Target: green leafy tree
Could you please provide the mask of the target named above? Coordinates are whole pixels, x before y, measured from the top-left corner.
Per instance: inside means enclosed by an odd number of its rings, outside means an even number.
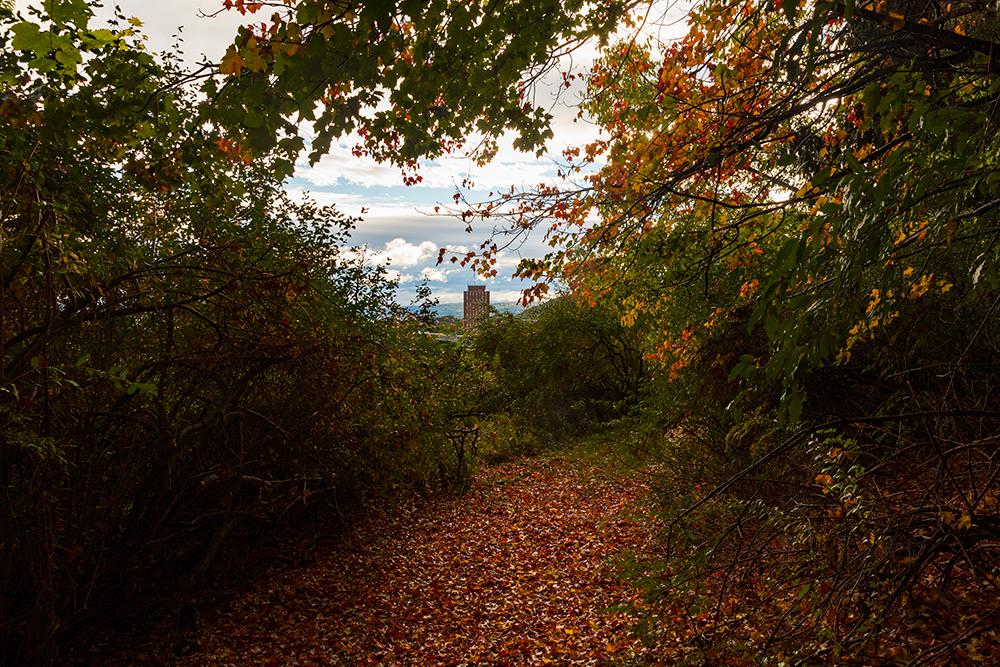
[[[533,85],[553,69],[558,56],[571,53],[589,38],[605,38],[616,26],[630,2],[612,3],[566,0],[544,4],[515,0],[483,4],[452,0],[388,0],[364,3],[299,0],[288,3],[226,1],[226,7],[263,21],[242,29],[220,64],[221,79],[213,76],[204,88],[214,101],[214,118],[231,132],[233,139],[257,151],[276,147],[291,160],[305,145],[298,128],[311,124],[315,135],[309,147],[313,162],[327,152],[333,139],[352,132],[361,137],[355,151],[408,168],[408,182],[420,181],[416,160],[448,153],[475,136],[477,156],[484,161],[495,153],[497,137],[507,130],[516,133],[515,147],[538,151],[551,136],[549,112],[532,100]]]
[[[417,325],[395,302],[395,284],[343,251],[354,220],[308,200],[292,201],[275,175],[281,156],[246,151],[207,122],[204,99],[190,91],[188,73],[148,52],[124,16],[113,29],[92,29],[87,3],[56,0],[24,16],[0,16],[0,188],[0,485],[2,489],[0,563],[5,583],[0,599],[0,639],[5,663],[49,663],[111,610],[129,611],[135,599],[177,576],[202,583],[233,538],[260,535],[294,511],[319,506],[339,517],[366,496],[409,486],[425,490],[450,488],[468,478],[468,455],[453,449],[449,437],[461,394],[424,401],[422,384],[445,352],[416,336]]]

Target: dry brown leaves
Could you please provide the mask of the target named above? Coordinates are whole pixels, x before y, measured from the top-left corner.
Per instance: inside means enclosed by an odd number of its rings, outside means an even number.
[[[260,586],[236,599],[210,619],[201,634],[198,650],[182,662],[192,665],[326,665],[604,664],[621,659],[641,659],[643,648],[631,633],[633,621],[626,613],[608,609],[640,599],[639,592],[624,585],[607,561],[625,551],[644,552],[650,547],[654,522],[642,509],[647,492],[640,474],[609,475],[607,471],[561,457],[506,463],[483,472],[465,497],[424,507],[405,507],[390,517],[374,517],[303,568],[273,568]]]

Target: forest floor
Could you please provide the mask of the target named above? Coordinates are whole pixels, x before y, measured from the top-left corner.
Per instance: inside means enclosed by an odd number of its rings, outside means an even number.
[[[643,645],[635,636],[635,617],[628,611],[642,606],[642,593],[621,579],[619,565],[650,553],[656,532],[646,471],[613,463],[608,457],[561,454],[518,460],[481,469],[463,497],[397,507],[389,514],[373,515],[332,543],[318,544],[303,564],[277,563],[268,568],[254,585],[213,611],[205,611],[192,651],[179,665],[328,665],[587,664],[646,664]]]

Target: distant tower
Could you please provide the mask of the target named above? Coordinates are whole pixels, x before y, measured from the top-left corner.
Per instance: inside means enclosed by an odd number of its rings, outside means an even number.
[[[487,317],[490,301],[490,296],[485,286],[479,285],[469,285],[467,289],[464,293],[464,327],[466,331],[472,331],[482,318]]]

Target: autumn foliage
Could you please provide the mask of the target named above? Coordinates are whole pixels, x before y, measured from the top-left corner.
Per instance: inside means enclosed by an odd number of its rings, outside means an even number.
[[[761,655],[835,661],[974,661],[996,649],[994,626],[998,528],[996,359],[998,202],[995,43],[998,29],[994,10],[985,3],[763,3],[703,2],[689,12],[687,36],[665,44],[638,34],[614,46],[590,70],[583,109],[600,123],[603,135],[587,146],[565,151],[567,185],[507,194],[470,211],[506,212],[514,229],[542,228],[557,248],[546,259],[523,261],[518,273],[528,279],[561,278],[582,302],[615,307],[623,323],[643,333],[648,359],[659,364],[661,378],[649,402],[647,447],[667,439],[670,531],[667,583],[650,588],[666,604],[685,591],[694,591],[693,611],[715,609],[691,630],[713,642],[712,655],[748,659]],[[730,595],[755,601],[749,618],[734,618],[742,606]]]

